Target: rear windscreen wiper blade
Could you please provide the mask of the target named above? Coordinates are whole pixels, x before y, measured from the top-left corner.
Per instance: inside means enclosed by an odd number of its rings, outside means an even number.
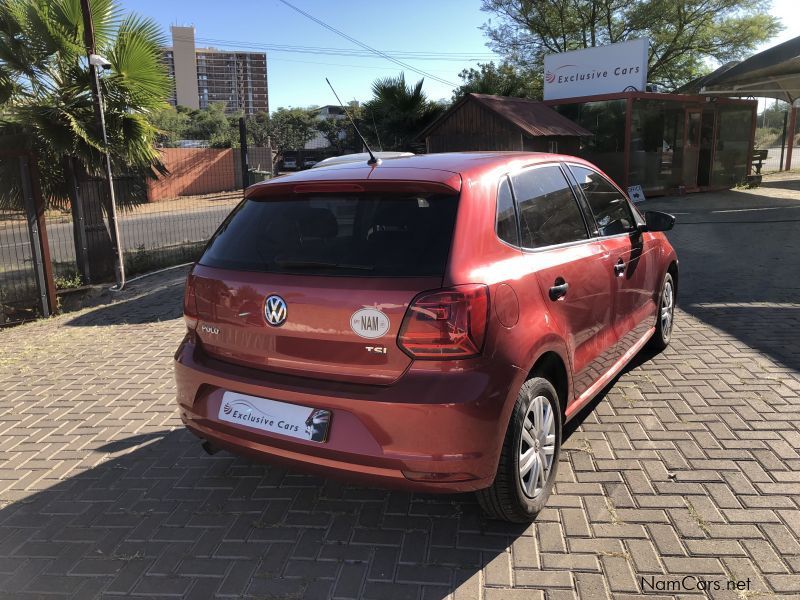
[[[355,264],[339,263],[326,261],[294,259],[279,259],[274,260],[276,264],[282,267],[303,269],[324,268],[335,268],[361,270],[372,270],[375,268],[371,265]]]

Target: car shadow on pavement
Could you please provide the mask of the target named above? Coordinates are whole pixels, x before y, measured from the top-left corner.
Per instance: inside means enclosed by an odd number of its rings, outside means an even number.
[[[182,302],[186,272],[186,268],[169,273],[154,275],[155,281],[143,281],[132,284],[116,297],[112,303],[93,308],[67,320],[65,325],[78,327],[85,326],[100,326],[126,324],[141,324],[176,319],[182,317]]]
[[[216,594],[236,597],[327,598],[335,592],[346,597],[383,598],[398,595],[441,599],[472,578],[522,536],[532,536],[535,527],[484,520],[473,496],[415,494],[357,487],[252,462],[223,453],[207,457],[196,438],[184,430],[163,430],[113,441],[93,449],[101,458],[96,466],[27,497],[6,501],[0,512],[0,598],[24,598],[28,594],[56,591],[67,597],[90,599],[106,594],[212,597]]]

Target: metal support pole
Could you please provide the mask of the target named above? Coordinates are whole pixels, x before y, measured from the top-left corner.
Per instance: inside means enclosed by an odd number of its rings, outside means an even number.
[[[84,24],[84,35],[91,78],[92,93],[95,106],[95,112],[99,127],[102,133],[103,145],[105,157],[105,168],[109,199],[108,213],[109,223],[115,254],[115,265],[116,291],[121,291],[125,284],[125,275],[123,249],[117,218],[115,195],[113,180],[111,159],[107,136],[98,69],[91,61],[91,57],[95,52],[95,42],[89,0],[81,0],[81,6]]]
[[[240,151],[241,155],[242,185],[244,191],[249,185],[249,165],[248,158],[247,135],[247,130],[245,118],[240,116],[239,121]]]
[[[796,127],[797,107],[792,103],[790,110],[790,114],[788,130],[788,144],[785,169],[787,171],[791,170],[793,147]]]
[[[38,303],[43,317],[51,316],[50,303],[48,296],[48,284],[40,230],[38,213],[32,191],[30,169],[27,157],[21,156],[20,161],[20,172],[22,192],[26,215],[36,284],[38,296]]]
[[[779,166],[779,171],[783,170],[784,162],[784,154],[786,141],[787,129],[787,125],[788,111],[784,114],[783,123],[783,127],[781,141],[781,152]]]

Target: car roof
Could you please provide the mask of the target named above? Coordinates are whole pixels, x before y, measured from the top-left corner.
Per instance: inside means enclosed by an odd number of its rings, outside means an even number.
[[[351,163],[366,162],[370,157],[368,152],[358,153],[335,156],[324,159],[318,162],[315,168],[320,168],[333,165]],[[405,152],[382,151],[374,152],[375,157],[383,160],[394,159],[401,157],[413,156],[413,153]]]
[[[530,165],[547,162],[562,161],[585,163],[582,159],[570,156],[548,153],[526,152],[455,152],[418,155],[394,158],[376,166],[367,165],[366,162],[330,165],[281,176],[254,185],[248,188],[247,197],[271,194],[271,190],[266,189],[274,186],[285,188],[298,184],[326,182],[393,180],[443,183],[458,192],[461,187],[461,180],[468,180],[482,176],[498,170],[505,172]],[[454,181],[455,176],[458,180],[458,185]]]

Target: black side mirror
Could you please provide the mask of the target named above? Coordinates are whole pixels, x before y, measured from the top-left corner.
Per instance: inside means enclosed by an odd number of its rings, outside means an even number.
[[[644,215],[646,223],[646,231],[656,232],[661,231],[667,231],[672,229],[676,220],[674,216],[667,213],[656,211],[646,211]]]

